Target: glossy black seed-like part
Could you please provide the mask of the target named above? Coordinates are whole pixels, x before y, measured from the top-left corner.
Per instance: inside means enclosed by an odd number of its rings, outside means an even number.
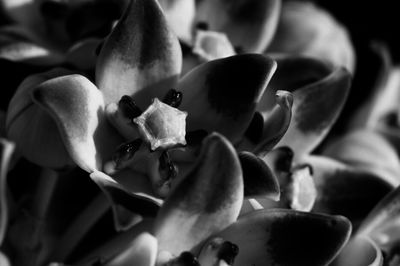
[[[141,115],[142,114],[142,110],[138,107],[134,101],[130,96],[124,95],[120,100],[118,104],[119,109],[121,110],[124,116],[132,120],[132,119],[137,117]]]
[[[123,144],[119,146],[114,154],[113,158],[114,162],[118,165],[117,166],[122,162],[131,159],[141,146],[143,142],[141,139],[137,139],[133,141],[128,143]]]
[[[182,92],[177,91],[174,89],[172,89],[168,91],[163,100],[163,102],[173,107],[177,108],[181,104],[183,96]]]
[[[165,180],[169,180],[174,178],[177,174],[177,168],[172,161],[169,155],[168,151],[163,151],[159,159],[159,170],[162,174],[164,171],[165,175],[161,175],[162,179],[164,177]]]
[[[176,266],[200,266],[200,265],[196,257],[191,253],[187,251],[186,252],[182,252],[173,265]]]
[[[201,130],[196,130],[187,132],[185,136],[187,143],[189,146],[193,146],[200,145],[203,140],[208,134],[209,133],[205,130],[203,130],[199,129]]]
[[[239,251],[239,247],[235,244],[232,243],[228,241],[225,241],[221,246],[219,251],[217,255],[218,258],[225,261],[228,265],[233,265],[235,258],[238,255]]]
[[[264,119],[261,113],[259,112],[255,112],[252,119],[250,124],[248,128],[245,133],[245,135],[249,140],[255,144],[261,141],[261,140],[263,133],[264,123]]]

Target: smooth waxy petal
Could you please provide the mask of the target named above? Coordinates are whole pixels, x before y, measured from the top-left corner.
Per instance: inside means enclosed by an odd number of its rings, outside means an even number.
[[[109,262],[104,265],[109,266],[127,266],[131,265],[140,266],[154,266],[156,261],[157,253],[157,239],[149,233],[142,233],[133,240],[129,247],[115,257]]]
[[[270,87],[278,90],[282,89],[292,92],[294,100],[292,110],[292,118],[288,130],[277,146],[288,146],[296,151],[295,158],[299,158],[305,154],[311,152],[321,141],[329,131],[342,109],[348,94],[351,82],[351,74],[343,68],[334,68],[330,65],[313,59],[298,57],[289,58],[285,57],[277,60],[279,68],[270,83]],[[271,95],[267,92],[261,100],[259,106],[268,106],[271,100]]]
[[[280,190],[278,181],[276,177],[272,171],[264,161],[260,158],[253,154],[249,152],[239,152],[239,157],[243,173],[244,183],[244,197],[253,197],[262,196],[270,198],[273,200],[279,200],[280,194]]]
[[[350,239],[350,240],[339,254],[337,258],[332,262],[332,266],[345,266],[349,265],[360,266],[382,266],[384,258],[382,253],[378,246],[370,238],[361,236],[357,236]]]
[[[117,25],[105,42],[101,50],[96,67],[96,83],[100,90],[103,92],[106,104],[113,102],[118,102],[123,95],[133,96],[136,101],[142,105],[138,106],[144,109],[151,103],[151,99],[164,96],[167,91],[176,86],[176,82],[180,72],[182,59],[180,46],[176,37],[169,28],[161,8],[156,0],[136,0],[132,1]]]
[[[192,39],[192,28],[194,20],[195,14],[195,0],[158,0],[164,12],[168,22],[170,26],[174,31],[180,40],[187,42],[185,43],[190,43]]]
[[[314,179],[317,191],[317,196],[313,211],[326,213],[343,215],[349,218],[355,227],[359,224],[379,201],[390,191],[392,190],[392,186],[380,177],[368,172],[349,167],[344,164],[329,158],[325,157],[310,156],[305,161],[313,167],[314,175]]]
[[[95,85],[83,76],[75,74],[52,79],[42,83],[35,88],[33,92],[33,97],[36,103],[46,110],[53,118],[57,125],[66,148],[76,164],[89,173],[98,170],[102,170],[102,164],[111,158],[113,151],[118,144],[122,142],[120,137],[116,131],[109,125],[104,114],[104,104],[102,95]]]
[[[383,178],[383,179],[394,187],[398,186],[400,183],[400,164],[397,152],[393,147],[391,143],[386,140],[383,136],[378,133],[371,130],[356,130],[333,142],[324,149],[323,155],[333,158],[348,165],[364,171],[372,173]]]
[[[332,216],[300,212],[289,210],[277,209],[273,210],[265,210],[255,211],[242,217],[235,223],[216,235],[239,246],[239,253],[235,260],[235,265],[326,265],[332,260],[347,241],[350,235],[351,229],[351,224],[345,217],[339,216]]]
[[[207,23],[209,30],[225,32],[235,47],[239,47],[244,52],[255,52],[259,53],[263,52],[270,42],[275,32],[279,18],[281,6],[281,1],[277,0],[253,0],[249,1],[241,0],[228,1],[224,0],[207,0],[203,1],[199,1],[196,12],[195,23]]]
[[[6,179],[10,161],[14,148],[14,144],[0,137],[0,246],[4,239],[7,227],[8,219],[9,213],[8,215],[7,194],[8,192],[7,187],[7,183]],[[0,258],[0,265],[2,260],[4,258]]]
[[[219,231],[235,221],[238,216],[242,204],[243,196],[243,182],[242,172],[239,160],[234,149],[225,138],[215,132],[205,139],[201,154],[196,165],[180,183],[174,188],[162,207],[159,212],[155,222],[154,233],[159,242],[159,251],[165,250],[170,252],[174,255],[179,255],[181,252],[194,249],[211,235]]]
[[[144,217],[155,217],[163,201],[153,196],[151,185],[145,176],[130,170],[124,170],[116,174],[112,177],[98,171],[93,172],[90,176],[94,182],[98,185],[111,201],[114,217],[114,223],[117,230],[122,231],[127,230],[138,222]]]
[[[350,72],[354,73],[356,56],[355,51],[350,38],[349,32],[327,11],[310,2],[296,1],[283,1],[282,6],[282,11],[278,25],[278,28],[272,42],[267,51],[272,52],[300,54],[328,61],[338,66],[345,66]]]
[[[221,133],[234,143],[240,139],[249,125],[257,104],[276,68],[275,62],[269,58],[262,55],[252,54],[244,54],[225,58],[208,62],[196,68],[183,77],[177,88],[184,94],[180,109],[188,112],[187,131],[203,129],[209,132],[216,131]]]
[[[11,100],[7,111],[6,128],[8,137],[16,143],[17,149],[24,156],[29,160],[39,165],[54,168],[65,168],[63,167],[74,165],[65,147],[55,121],[51,117],[49,113],[35,103],[32,97],[32,92],[37,86],[46,81],[59,76],[64,76],[72,73],[64,69],[55,69],[44,73],[33,75],[25,79],[18,88],[17,91]]]

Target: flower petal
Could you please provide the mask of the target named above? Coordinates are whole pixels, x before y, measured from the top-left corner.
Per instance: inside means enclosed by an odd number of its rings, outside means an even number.
[[[345,266],[349,265],[356,266],[383,266],[383,255],[381,251],[377,245],[368,237],[356,236],[349,241],[344,248],[339,254],[337,258],[332,262],[331,266]]]
[[[187,43],[191,43],[192,37],[192,26],[194,21],[195,13],[195,0],[158,0],[165,14],[170,27],[172,28],[179,39]]]
[[[389,142],[380,134],[371,130],[356,130],[329,144],[323,151],[323,155],[327,156],[342,162],[350,166],[355,167],[361,170],[372,173],[383,178],[383,179],[394,187],[398,186],[400,183],[400,164],[397,152]]]
[[[105,264],[105,266],[126,266],[130,265],[141,266],[154,266],[156,261],[157,253],[157,239],[148,233],[142,233],[133,240],[129,247],[115,257],[110,261]]]
[[[347,241],[350,235],[351,229],[351,224],[345,217],[339,216],[331,216],[319,214],[306,213],[289,210],[276,209],[274,210],[265,210],[255,211],[243,216],[235,223],[216,235],[239,246],[239,253],[235,260],[235,265],[319,265],[326,265],[332,260]]]
[[[150,217],[155,217],[159,208],[163,201],[152,196],[151,187],[146,177],[128,170],[126,170],[116,174],[113,178],[101,172],[97,171],[93,172],[90,176],[94,182],[98,185],[111,201],[114,217],[114,223],[118,231],[125,231],[141,220],[141,216]]]
[[[109,125],[104,114],[104,104],[102,95],[95,85],[83,76],[75,74],[51,79],[40,84],[33,90],[33,97],[35,101],[51,114],[55,120],[66,148],[76,164],[86,171],[91,172],[102,169],[103,163],[111,158],[113,151],[118,144],[122,143],[121,139],[117,132]]]
[[[74,66],[77,69],[84,71],[93,71],[95,67],[97,58],[96,51],[100,44],[101,44],[101,40],[96,38],[88,38],[77,43],[70,48],[67,52],[65,60],[67,64]]]
[[[253,0],[249,1],[243,0],[228,1],[220,0],[206,0],[199,1],[196,13],[196,23],[207,23],[209,30],[224,32],[226,33],[234,46],[238,47],[245,52],[253,52],[260,53],[264,51],[271,41],[276,29],[279,18],[281,6],[281,1],[277,0]]]
[[[224,137],[214,132],[204,140],[203,148],[197,164],[187,176],[174,188],[169,196],[160,210],[155,222],[154,234],[159,241],[159,251],[165,250],[170,252],[174,255],[178,255],[182,252],[196,248],[200,243],[211,235],[219,231],[235,221],[238,216],[242,204],[243,196],[243,188],[242,173],[239,160],[233,147]]]
[[[311,2],[297,1],[283,1],[282,6],[282,11],[275,36],[268,50],[271,52],[299,54],[330,61],[337,66],[343,66],[353,73],[355,68],[355,51],[350,39],[350,35],[346,28],[339,23],[329,12]]]
[[[64,69],[54,69],[44,73],[33,75],[25,79],[18,88],[17,91],[11,100],[9,106],[7,113],[6,128],[8,137],[16,143],[17,149],[24,156],[29,160],[39,165],[54,168],[63,168],[74,164],[66,150],[55,122],[46,111],[34,103],[31,93],[39,84],[55,77],[71,74],[71,72]]]
[[[104,94],[105,103],[118,102],[123,95],[128,95],[133,96],[142,109],[148,106],[152,98],[161,97],[169,90],[175,86],[181,69],[182,58],[180,45],[176,37],[168,27],[167,22],[161,9],[156,0],[136,0],[131,2],[129,6],[117,25],[105,42],[101,50],[96,67],[96,83],[100,89]]]
[[[325,157],[315,156],[311,156],[304,160],[313,167],[315,184],[317,189],[317,198],[314,206],[313,211],[331,214],[338,214],[343,215],[350,219],[355,227],[388,192],[392,190],[392,186],[380,177],[365,171],[358,170],[347,166],[339,162]]]
[[[288,129],[285,135],[277,145],[280,146],[288,146],[296,151],[295,158],[299,158],[305,154],[311,152],[321,141],[326,135],[338,116],[345,102],[350,86],[350,73],[343,68],[333,68],[329,65],[319,61],[307,58],[296,57],[294,58],[284,58],[278,61],[279,68],[271,81],[270,87],[278,90],[283,89],[292,92],[294,100],[292,111],[292,120]],[[265,93],[260,104],[265,100],[268,107],[269,95]]]
[[[9,164],[14,148],[14,144],[0,137],[0,247],[5,236],[8,220],[7,189],[7,185],[6,180]],[[1,257],[0,259],[0,265],[1,263]],[[0,252],[0,256],[2,255]]]
[[[276,177],[268,166],[263,160],[259,158],[255,155],[249,152],[239,152],[239,158],[241,165],[243,173],[244,183],[244,197],[250,197],[263,196],[278,201],[280,196],[280,190],[278,181]]]
[[[212,61],[199,66],[185,76],[179,83],[178,88],[183,94],[183,98],[180,109],[188,112],[187,131],[192,131],[200,129],[204,129],[209,132],[216,131],[220,132],[230,140],[235,143],[242,137],[252,118],[258,101],[263,93],[276,68],[275,62],[269,58],[261,55],[253,54],[244,54],[225,58]]]

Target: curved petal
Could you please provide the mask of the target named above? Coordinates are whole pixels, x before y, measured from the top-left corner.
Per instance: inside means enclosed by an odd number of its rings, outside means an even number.
[[[273,210],[265,210],[255,211],[242,217],[235,223],[216,235],[239,246],[239,253],[235,260],[235,265],[319,265],[327,265],[337,254],[347,241],[350,235],[351,229],[351,224],[345,217],[339,216],[331,216],[319,214],[306,213],[289,210],[277,209]]]
[[[301,1],[283,1],[281,14],[276,33],[270,46],[267,50],[272,52],[299,54],[330,61],[337,66],[345,66],[350,72],[354,73],[355,69],[355,51],[351,41],[349,33],[346,28],[342,25],[327,11],[313,3]]]
[[[71,72],[64,69],[54,69],[44,73],[33,75],[25,79],[18,88],[15,94],[11,100],[7,111],[6,126],[7,134],[10,139],[16,143],[17,149],[24,156],[29,160],[39,165],[54,168],[63,168],[74,164],[71,159],[63,143],[55,122],[47,112],[34,103],[31,94],[34,89],[40,84],[55,77],[71,74]]]
[[[337,118],[342,109],[348,94],[350,88],[351,74],[343,68],[333,68],[329,65],[313,59],[301,57],[287,58],[278,59],[279,68],[271,81],[270,87],[279,90],[283,89],[292,92],[294,100],[292,111],[292,120],[285,135],[277,145],[280,146],[288,146],[295,151],[295,158],[299,158],[305,154],[311,152],[321,141],[326,135]],[[268,102],[271,101],[270,95],[265,94],[259,104],[268,106]]]
[[[187,43],[191,43],[192,37],[192,28],[195,16],[195,0],[158,0],[164,12],[168,22],[171,28],[172,28],[179,39]]]
[[[211,235],[219,231],[235,221],[239,213],[243,198],[243,178],[239,160],[233,147],[224,137],[214,132],[204,140],[203,148],[197,164],[187,176],[174,188],[162,207],[159,212],[155,222],[154,233],[159,242],[159,251],[168,251],[175,255],[179,255],[181,252],[197,248],[200,243]]]
[[[97,171],[93,172],[90,176],[94,182],[98,185],[111,201],[114,217],[114,223],[118,231],[125,231],[141,220],[141,216],[148,217],[155,217],[163,200],[154,197],[149,183],[146,177],[132,171],[126,170],[116,174],[113,178],[101,172]]]
[[[180,82],[178,88],[183,94],[183,98],[180,109],[188,112],[187,131],[192,131],[200,129],[204,129],[209,132],[216,131],[221,133],[234,143],[241,139],[253,116],[257,103],[264,91],[276,68],[275,62],[269,58],[262,55],[254,54],[244,54],[225,58],[212,61],[199,66],[187,74]]]
[[[371,130],[358,130],[349,133],[343,137],[331,143],[322,151],[323,155],[327,156],[342,162],[348,165],[364,171],[372,173],[383,178],[383,179],[394,187],[398,186],[400,183],[400,164],[397,152],[389,142],[380,134]]]
[[[7,190],[6,178],[7,176],[8,168],[14,148],[14,144],[4,139],[0,138],[0,247],[5,236],[8,220],[8,214],[7,195],[8,191]],[[1,257],[0,259],[0,265],[1,263]],[[2,255],[0,252],[0,256]]]
[[[273,200],[278,201],[280,196],[280,190],[278,181],[275,175],[264,161],[253,154],[249,152],[239,152],[239,158],[241,165],[243,173],[244,187],[244,197],[253,197],[262,196],[267,197]]]
[[[244,52],[253,52],[260,53],[264,51],[271,41],[276,30],[281,8],[281,0],[233,0],[229,1],[219,0],[203,0],[198,3],[195,19],[196,23],[207,23],[209,30],[225,32],[235,47],[239,47]]]
[[[114,149],[122,142],[120,137],[116,131],[109,125],[104,114],[104,104],[102,95],[95,85],[83,76],[75,74],[51,79],[40,84],[33,90],[33,99],[50,114],[56,122],[65,145],[74,162],[87,172],[92,172],[96,170],[101,170],[103,163],[111,158]]]
[[[0,265],[5,266],[10,266],[10,262],[8,258],[1,252],[0,253]]]
[[[368,237],[356,236],[349,241],[344,248],[339,254],[337,258],[332,262],[332,266],[345,266],[349,265],[356,266],[383,266],[383,255],[381,251],[377,245]]]
[[[132,1],[117,25],[105,42],[101,50],[96,67],[96,84],[103,93],[106,104],[113,102],[118,102],[123,95],[131,95],[141,106],[144,110],[151,103],[151,99],[155,97],[163,97],[168,90],[175,87],[181,68],[182,59],[180,46],[178,40],[168,27],[167,22],[161,9],[156,0],[135,0]]]
[[[127,266],[131,265],[140,266],[154,266],[156,261],[157,253],[157,239],[148,233],[142,233],[133,240],[129,247],[115,257],[110,261],[105,264],[105,266]]]
[[[387,193],[392,190],[392,186],[385,181],[380,177],[367,172],[351,168],[337,161],[324,157],[311,156],[304,160],[313,167],[315,184],[317,189],[317,198],[314,207],[312,211],[343,215],[349,218],[355,227],[359,225],[358,224]]]
[[[83,40],[74,45],[67,51],[65,61],[68,64],[73,66],[77,69],[84,71],[93,71],[95,68],[97,58],[96,51],[103,40],[95,38],[89,38],[87,39]]]

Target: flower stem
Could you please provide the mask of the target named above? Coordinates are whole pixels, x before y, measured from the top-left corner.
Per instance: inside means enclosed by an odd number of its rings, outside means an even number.
[[[92,227],[106,212],[110,207],[108,200],[104,194],[100,193],[97,197],[92,200],[89,204],[76,218],[65,232],[60,240],[59,240],[55,250],[52,252],[51,259],[53,261],[65,261],[72,252],[73,252],[77,245]]]

